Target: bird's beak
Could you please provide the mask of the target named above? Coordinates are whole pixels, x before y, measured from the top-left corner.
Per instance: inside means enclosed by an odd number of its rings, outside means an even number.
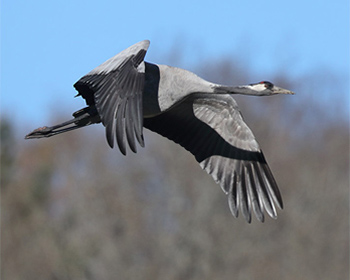
[[[289,90],[285,89],[275,86],[274,85],[273,92],[276,94],[289,94],[294,95],[295,93]]]

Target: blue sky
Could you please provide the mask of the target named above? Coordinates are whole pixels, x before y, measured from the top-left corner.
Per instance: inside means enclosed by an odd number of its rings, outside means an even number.
[[[318,69],[326,69],[335,75],[346,84],[345,89],[349,89],[349,0],[325,1],[307,1],[303,0],[285,1],[232,1],[191,1],[187,0],[169,1],[150,0],[146,1],[109,1],[71,0],[51,1],[35,0],[31,1],[3,0],[1,4],[1,114],[11,114],[16,122],[26,126],[30,130],[38,126],[50,124],[49,119],[54,114],[76,110],[85,105],[83,100],[72,99],[76,93],[72,86],[79,78],[118,52],[132,44],[144,39],[151,39],[151,44],[146,60],[158,63],[167,63],[166,58],[169,53],[181,50],[181,61],[172,63],[190,69],[194,65],[199,65],[201,60],[207,60],[228,56],[249,56],[244,59],[250,62],[256,76],[255,82],[269,77],[282,69],[285,74],[294,77],[302,76]]]

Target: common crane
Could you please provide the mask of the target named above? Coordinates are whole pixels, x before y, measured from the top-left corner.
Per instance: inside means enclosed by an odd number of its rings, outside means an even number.
[[[276,86],[267,81],[241,86],[225,86],[209,82],[186,70],[168,66],[154,64],[144,61],[150,42],[145,40],[131,46],[105,62],[84,76],[73,85],[88,106],[73,113],[73,119],[51,127],[41,127],[26,135],[26,139],[48,137],[100,122],[105,126],[107,142],[112,149],[116,141],[121,152],[125,155],[128,145],[132,151],[136,152],[137,142],[144,148],[143,126],[179,144],[194,155],[202,168],[217,182],[228,197],[229,208],[236,218],[240,209],[247,222],[251,222],[252,210],[259,221],[264,222],[264,209],[273,218],[277,217],[276,205],[282,210],[283,204],[278,187],[261,150],[252,132],[243,120],[237,104],[231,95],[238,94],[264,96],[279,94],[294,94],[293,92]]]

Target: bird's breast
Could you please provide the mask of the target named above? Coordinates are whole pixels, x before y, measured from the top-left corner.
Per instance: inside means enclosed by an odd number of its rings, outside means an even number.
[[[212,93],[213,91],[212,83],[208,82],[189,71],[179,68],[169,66],[165,65],[158,65],[159,69],[160,77],[158,91],[158,102],[161,112],[166,111],[175,105],[183,101],[185,98],[194,93]]]

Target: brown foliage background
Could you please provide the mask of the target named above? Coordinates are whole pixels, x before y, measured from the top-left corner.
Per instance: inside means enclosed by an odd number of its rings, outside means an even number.
[[[206,173],[202,171],[191,155],[176,144],[145,130],[146,148],[125,157],[107,147],[102,126],[91,127],[49,139],[25,142],[22,138],[27,131],[14,131],[12,122],[2,115],[1,126],[1,254],[3,279],[294,279],[347,279],[349,272],[349,125],[342,103],[344,95],[335,78],[328,74],[316,73],[309,77],[298,77],[297,81],[289,80],[281,73],[273,79],[276,84],[294,90],[298,95],[259,98],[251,97],[237,97],[244,116],[261,145],[282,192],[285,208],[276,221],[268,218],[263,224],[254,220],[249,226],[242,218],[236,219],[231,216],[225,195]],[[212,81],[228,84],[239,84],[254,82],[248,74],[240,70],[235,62],[223,59],[219,62],[207,61],[191,70]],[[58,121],[62,121],[67,112],[63,112]]]

